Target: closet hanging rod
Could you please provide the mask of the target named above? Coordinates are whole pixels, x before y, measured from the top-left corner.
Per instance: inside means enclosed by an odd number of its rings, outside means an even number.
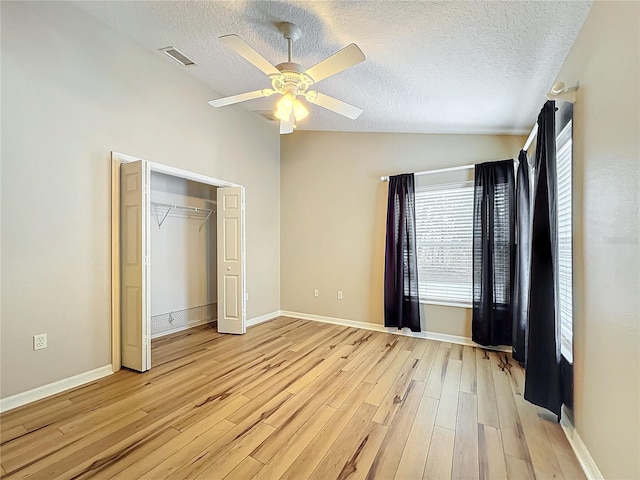
[[[471,165],[466,165],[446,168],[431,170],[418,172],[414,172],[414,176],[428,175],[433,174],[449,172],[454,171],[471,169],[475,167],[475,164],[469,164]],[[389,176],[380,176],[381,181],[385,182],[389,182]]]

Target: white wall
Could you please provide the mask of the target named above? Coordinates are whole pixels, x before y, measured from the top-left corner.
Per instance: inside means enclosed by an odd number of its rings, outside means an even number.
[[[201,217],[189,218],[171,211],[163,221],[163,215],[168,208],[152,208],[151,221],[151,256],[150,261],[151,317],[188,309],[196,309],[188,313],[194,315],[193,320],[206,320],[207,314],[214,314],[210,319],[215,319],[214,308],[195,308],[217,303],[216,246],[216,187],[187,180],[155,172],[151,173],[151,201],[155,202],[188,206],[211,210],[211,215],[206,222]],[[179,313],[171,325],[164,325],[168,328],[188,325],[186,313]],[[156,331],[154,320],[152,318],[152,332]]]
[[[610,479],[640,479],[640,125],[640,3],[596,1],[557,78],[569,85],[580,82],[577,101],[574,107],[574,337],[575,415],[576,428],[605,478]]]
[[[279,216],[279,137],[277,129],[258,117],[239,108],[212,109],[206,102],[218,94],[184,73],[175,61],[145,50],[67,2],[2,2],[1,86],[2,90],[1,279],[2,291],[1,334],[1,394],[3,398],[110,363],[110,168],[110,151],[116,151],[244,185],[246,189],[248,319],[280,308]],[[48,349],[32,351],[33,334],[48,333]]]
[[[516,157],[525,140],[523,136],[399,134],[314,132],[299,131],[282,137],[281,156],[281,235],[282,309],[383,325],[383,285],[387,184],[379,180],[384,175],[441,168]],[[423,330],[467,337],[471,337],[471,309],[422,305]],[[337,300],[337,290],[343,290],[343,300]],[[320,289],[320,298],[313,297],[314,288]]]

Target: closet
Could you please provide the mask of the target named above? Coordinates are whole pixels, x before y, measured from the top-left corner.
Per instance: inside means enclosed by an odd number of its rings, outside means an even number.
[[[151,339],[217,320],[216,219],[216,187],[161,173],[152,171],[150,181],[150,305]]]
[[[244,188],[237,184],[114,152],[112,158],[112,360],[115,370],[123,366],[142,372],[151,368],[151,339],[216,320],[218,333],[244,334],[246,330],[246,277]]]

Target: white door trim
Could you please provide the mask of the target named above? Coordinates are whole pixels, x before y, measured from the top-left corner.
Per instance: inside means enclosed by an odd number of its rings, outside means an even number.
[[[121,291],[120,272],[120,164],[143,160],[144,159],[121,153],[112,151],[111,156],[112,160],[111,179],[112,183],[111,188],[112,195],[111,210],[111,317],[112,325],[111,332],[112,368],[114,372],[121,369],[121,339],[120,314],[121,302],[120,297]],[[241,185],[231,182],[147,160],[151,172],[161,173],[217,187],[240,187]],[[242,219],[243,225],[245,221],[244,215]],[[149,287],[146,295],[150,295]]]
[[[111,180],[111,287],[111,360],[113,373],[121,369],[120,318],[121,285],[120,278],[120,182],[120,166],[123,162],[112,151]]]

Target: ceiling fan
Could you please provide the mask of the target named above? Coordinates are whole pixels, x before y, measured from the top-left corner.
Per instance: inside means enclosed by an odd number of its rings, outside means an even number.
[[[254,99],[278,94],[282,95],[276,106],[275,117],[280,120],[280,134],[292,133],[297,121],[307,118],[309,111],[298,96],[304,97],[308,102],[355,120],[362,113],[362,109],[327,95],[309,89],[313,84],[353,66],[365,60],[364,54],[356,44],[351,44],[343,49],[306,70],[300,65],[291,61],[292,43],[301,37],[301,29],[290,22],[281,22],[278,27],[288,43],[288,60],[274,66],[236,34],[220,36],[220,41],[270,77],[272,88],[268,88],[222,98],[210,101],[209,104],[215,107],[221,107]]]

